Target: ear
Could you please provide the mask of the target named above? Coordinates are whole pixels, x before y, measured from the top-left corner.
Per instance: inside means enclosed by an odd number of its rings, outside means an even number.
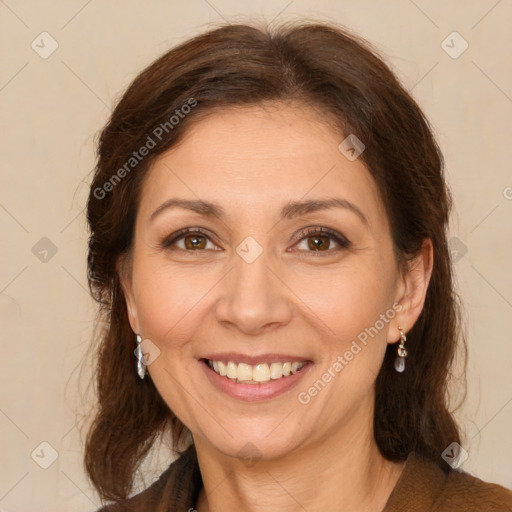
[[[132,262],[131,255],[121,255],[116,262],[116,269],[126,304],[129,322],[134,333],[140,333],[140,328],[137,310],[132,281]]]
[[[396,301],[401,307],[388,331],[388,343],[394,343],[400,339],[399,326],[406,333],[411,330],[420,315],[423,308],[433,268],[433,245],[431,239],[427,238],[423,240],[421,249],[418,255],[413,259],[408,262],[408,270],[401,276],[397,292]]]

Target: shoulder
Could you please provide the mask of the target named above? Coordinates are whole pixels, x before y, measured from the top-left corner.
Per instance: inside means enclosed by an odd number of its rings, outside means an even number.
[[[393,491],[383,512],[396,512],[400,511],[417,512],[512,512],[512,491],[496,484],[485,482],[470,474],[460,470],[443,471],[435,462],[426,460],[411,452],[408,458],[402,474]]]
[[[474,507],[470,510],[487,511],[497,511],[501,512],[512,511],[512,491],[493,483],[486,482],[463,471],[453,470],[448,474],[444,491],[440,497],[444,507],[448,510],[459,510],[454,507],[460,504],[466,507],[464,510],[469,510],[468,506]]]
[[[141,492],[127,499],[104,506],[96,512],[148,512],[152,510],[186,510],[194,505],[202,483],[195,449],[193,444],[161,474],[157,481]]]

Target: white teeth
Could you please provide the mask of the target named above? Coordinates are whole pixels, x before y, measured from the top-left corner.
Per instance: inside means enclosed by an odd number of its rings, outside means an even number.
[[[270,380],[270,370],[268,364],[264,363],[262,364],[258,364],[254,367],[253,372],[253,380],[257,382],[266,382]],[[245,379],[239,378],[239,380],[243,380]]]
[[[251,366],[247,364],[241,363],[239,363],[237,370],[237,378],[240,380],[248,381],[246,380],[252,380],[253,376],[253,371]]]
[[[236,366],[234,362],[229,361],[227,365],[227,377],[232,379],[236,379],[238,374],[237,369],[237,364]]]
[[[266,382],[288,376],[297,373],[305,364],[305,362],[284,362],[286,363],[277,362],[271,363],[270,366],[266,363],[262,363],[254,365],[250,365],[243,363],[237,364],[231,361],[226,362],[220,361],[212,361],[208,360],[208,365],[218,374],[239,382],[254,384]]]
[[[222,361],[218,361],[219,374],[222,376],[226,376],[227,374],[227,368],[226,366]],[[214,368],[215,370],[215,367]]]
[[[272,363],[270,366],[270,375],[271,379],[277,379],[282,377],[283,375],[283,365],[279,363]]]

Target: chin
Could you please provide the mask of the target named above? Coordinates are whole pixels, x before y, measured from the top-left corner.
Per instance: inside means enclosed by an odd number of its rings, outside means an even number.
[[[241,459],[244,464],[246,459],[259,460],[270,460],[282,458],[302,443],[295,437],[293,432],[282,429],[283,425],[277,426],[283,418],[266,421],[255,425],[254,420],[248,418],[247,421],[240,420],[231,425],[230,429],[225,428],[229,433],[217,425],[214,432],[211,425],[207,425],[207,435],[201,435],[211,447],[226,456]],[[198,439],[196,435],[193,435],[195,443]]]

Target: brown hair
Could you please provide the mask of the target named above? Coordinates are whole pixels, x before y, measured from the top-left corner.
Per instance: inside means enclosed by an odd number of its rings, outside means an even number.
[[[442,465],[441,453],[452,441],[460,441],[457,425],[448,409],[447,384],[459,337],[464,348],[466,344],[460,328],[459,299],[453,288],[451,261],[446,235],[452,199],[443,177],[443,158],[422,111],[369,43],[332,24],[304,24],[285,25],[273,30],[242,25],[228,25],[194,37],[162,56],[136,77],[118,103],[99,140],[97,164],[87,204],[87,215],[90,231],[88,262],[89,288],[100,305],[100,317],[104,325],[97,354],[96,382],[99,407],[86,439],[85,464],[89,476],[102,498],[118,500],[131,492],[135,471],[159,435],[170,431],[173,449],[181,454],[180,444],[191,434],[166,405],[149,377],[142,381],[136,376],[133,337],[115,264],[131,250],[142,181],[155,157],[179,142],[191,123],[219,108],[273,101],[294,101],[314,107],[336,121],[340,133],[356,135],[367,147],[360,157],[377,183],[388,215],[397,263],[405,271],[409,259],[417,254],[425,237],[432,240],[435,258],[423,311],[408,336],[409,355],[405,373],[399,374],[392,368],[397,346],[389,346],[376,383],[374,434],[382,455],[391,460],[404,460],[412,450]],[[148,144],[149,138],[157,142],[145,158],[132,162],[133,152]]]

